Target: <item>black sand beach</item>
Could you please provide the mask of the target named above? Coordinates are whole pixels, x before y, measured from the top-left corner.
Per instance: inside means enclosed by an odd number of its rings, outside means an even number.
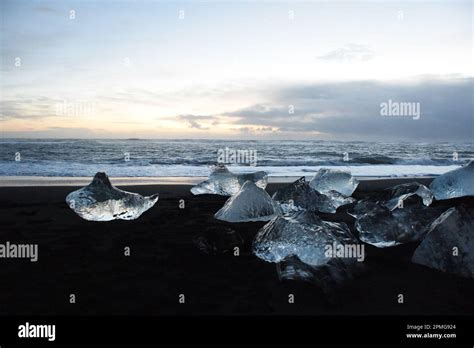
[[[366,272],[328,297],[312,284],[294,281],[279,281],[275,265],[263,261],[252,255],[250,250],[252,239],[264,222],[232,224],[215,220],[212,215],[226,202],[226,196],[192,196],[187,185],[145,185],[141,186],[125,186],[120,188],[147,195],[157,192],[161,195],[158,204],[134,221],[90,222],[81,219],[67,205],[63,198],[76,187],[1,187],[0,194],[1,243],[39,243],[39,258],[37,263],[24,259],[1,259],[0,312],[4,315],[265,315],[328,315],[461,314],[471,315],[474,310],[474,280],[446,274],[411,263],[410,258],[418,243],[413,243],[383,250],[366,245]],[[231,227],[244,239],[238,257],[231,252],[209,255],[201,251],[195,242],[199,235],[208,236],[218,227]],[[368,193],[363,191],[371,188],[370,183],[364,183],[353,195],[359,199]],[[350,221],[349,215],[339,212],[335,215],[327,214],[323,218]],[[465,203],[474,208],[474,198],[453,201],[449,204]],[[405,304],[397,304],[397,296],[404,293]],[[69,294],[76,294],[76,304],[69,304]],[[287,298],[290,293],[295,295],[295,304],[289,304]],[[273,183],[266,188],[271,194],[279,185]],[[131,247],[131,256],[124,256],[124,247]],[[185,304],[179,304],[179,294],[185,294]],[[185,209],[179,207],[180,199],[184,199]]]

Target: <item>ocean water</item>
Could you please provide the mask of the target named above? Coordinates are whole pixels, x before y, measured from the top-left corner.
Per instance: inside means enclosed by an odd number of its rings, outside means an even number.
[[[474,147],[472,143],[457,144],[451,143],[385,143],[363,142],[309,141],[236,141],[214,140],[148,140],[136,139],[120,140],[48,139],[0,139],[0,176],[58,176],[69,177],[92,176],[99,171],[106,171],[110,176],[124,177],[207,176],[210,171],[209,167],[219,161],[225,161],[231,170],[237,172],[267,171],[270,176],[294,176],[311,175],[320,168],[335,168],[349,170],[356,176],[388,176],[438,175],[461,166],[474,158]]]

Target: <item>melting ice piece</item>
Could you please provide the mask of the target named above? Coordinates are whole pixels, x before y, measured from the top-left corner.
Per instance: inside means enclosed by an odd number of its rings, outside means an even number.
[[[383,206],[378,203],[370,201],[370,200],[365,199],[357,202],[357,204],[349,210],[346,212],[350,215],[357,219],[365,215],[370,212],[374,213],[377,211],[384,211]]]
[[[325,194],[322,194],[313,189],[304,177],[301,178],[289,185],[280,189],[274,193],[272,198],[280,204],[283,211],[285,213],[301,210],[307,210],[318,211],[328,213],[335,213],[338,207],[355,201],[353,198],[347,197],[335,191],[329,191]]]
[[[432,203],[433,199],[433,195],[431,191],[425,186],[421,184],[414,182],[415,183],[410,183],[398,185],[390,189],[390,199],[384,204],[389,210],[393,210],[404,205],[406,200],[411,197],[416,196],[420,197],[422,200],[424,205],[428,206]]]
[[[335,213],[338,207],[345,205],[350,204],[356,201],[353,197],[348,197],[336,191],[331,190],[331,191],[326,192],[324,195],[330,199],[331,205],[335,208],[333,212]],[[321,212],[325,212],[326,211],[320,210]]]
[[[295,256],[291,256],[277,264],[277,272],[280,280],[299,280],[312,283],[322,289],[326,296],[331,297],[335,295],[334,290],[349,281],[354,279],[365,270],[364,263],[352,259],[334,258],[325,264],[320,266],[312,266],[304,263]]]
[[[310,186],[316,190],[321,193],[325,193],[331,191],[336,191],[346,196],[351,196],[357,187],[359,183],[357,179],[355,178],[348,172],[330,169],[325,169],[323,168],[318,171],[314,177],[310,182]]]
[[[458,208],[451,208],[443,214],[431,224],[425,237],[414,253],[412,258],[412,262],[419,264],[445,272],[456,274],[460,276],[474,278],[474,213],[461,206]]]
[[[269,262],[279,262],[290,256],[295,255],[303,262],[309,265],[315,266],[324,264],[333,258],[340,256],[347,257],[347,254],[336,254],[346,246],[353,252],[353,257],[357,257],[357,246],[359,244],[345,223],[337,223],[324,221],[317,216],[314,212],[306,211],[299,211],[290,216],[278,216],[262,227],[255,237],[252,247],[253,253],[260,258]],[[363,258],[364,254],[359,257]]]
[[[277,264],[277,270],[278,276],[280,280],[301,280],[311,282],[315,279],[316,267],[307,264],[303,262],[296,256],[292,255],[283,260]]]
[[[359,239],[380,248],[395,246],[404,243],[416,241],[420,240],[426,232],[426,227],[433,221],[443,212],[443,208],[429,208],[422,205],[418,207],[408,206],[391,210],[384,206],[376,203],[362,202],[362,207],[355,207],[351,215],[358,217],[354,225],[359,233]],[[362,212],[365,207],[371,208],[364,215]]]
[[[474,161],[470,161],[466,166],[453,170],[441,175],[433,180],[430,185],[430,188],[437,200],[449,199],[466,196],[474,196]]]
[[[112,185],[106,173],[97,172],[90,184],[67,195],[66,200],[70,208],[76,212],[82,219],[93,221],[108,221],[116,219],[131,220],[137,219],[141,214],[152,207],[158,201],[158,194],[146,197],[133,193],[121,190]]]
[[[270,197],[266,191],[250,181],[246,181],[238,192],[227,200],[225,204],[214,216],[217,219],[230,222],[262,221],[266,221],[270,220],[277,215],[281,213],[281,210],[277,203]]]
[[[235,174],[229,171],[225,165],[220,164],[213,167],[212,171],[208,179],[191,188],[191,192],[195,195],[206,194],[214,194],[226,196],[231,196],[237,193],[246,181],[253,181],[259,188],[265,189],[267,185],[268,177],[267,173],[263,171],[253,173],[241,174]]]
[[[194,244],[203,252],[207,254],[219,254],[228,252],[232,250],[237,246],[241,246],[244,242],[243,238],[234,230],[227,227],[221,226],[209,226],[203,231],[198,233],[193,239]]]

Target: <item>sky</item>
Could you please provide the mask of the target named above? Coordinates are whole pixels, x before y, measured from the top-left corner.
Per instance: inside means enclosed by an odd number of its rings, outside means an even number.
[[[71,1],[3,0],[1,4],[0,127],[2,137],[67,138],[132,138],[294,139],[436,141],[470,141],[474,138],[473,105],[473,7],[471,1],[332,1],[297,2],[293,1],[190,1],[181,3],[169,1]],[[415,103],[420,109],[420,118],[409,115],[381,116],[381,103]]]

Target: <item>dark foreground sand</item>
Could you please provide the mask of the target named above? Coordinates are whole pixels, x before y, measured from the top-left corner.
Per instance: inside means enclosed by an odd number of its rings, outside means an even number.
[[[148,195],[159,191],[160,198],[156,206],[134,221],[90,222],[80,219],[64,202],[65,195],[77,188],[71,187],[0,187],[1,243],[39,243],[39,260],[35,263],[25,260],[0,259],[0,312],[4,315],[66,315],[125,314],[129,315],[274,314],[324,315],[357,314],[472,314],[474,310],[474,280],[453,276],[410,263],[410,257],[417,244],[406,245],[382,250],[367,246],[367,272],[335,293],[329,298],[311,284],[292,281],[279,282],[275,265],[260,260],[250,253],[252,238],[264,223],[227,224],[214,219],[213,215],[226,201],[225,196],[192,196],[187,185],[162,185],[158,186],[128,186],[123,189]],[[244,240],[239,257],[230,253],[208,255],[199,250],[194,241],[199,235],[216,226],[229,226],[239,233]],[[355,194],[359,199],[371,185],[365,182]],[[77,304],[68,304],[70,293],[76,294]],[[178,304],[178,294],[185,294],[186,304]],[[453,203],[465,202],[474,208],[473,199],[462,199]],[[404,293],[405,304],[397,304],[397,296]],[[338,213],[336,218],[351,222],[347,215]],[[295,304],[288,304],[289,293],[295,294]],[[131,257],[124,256],[125,246],[131,247]],[[185,199],[185,209],[179,209],[179,199]],[[271,194],[278,185],[273,183],[267,188]]]

